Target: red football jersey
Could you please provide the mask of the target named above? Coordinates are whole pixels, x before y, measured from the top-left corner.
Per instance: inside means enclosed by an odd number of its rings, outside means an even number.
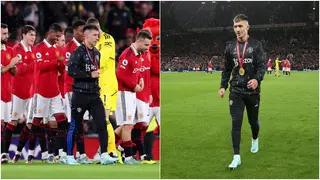
[[[267,66],[269,68],[271,68],[272,67],[271,62],[272,61],[268,61]]]
[[[208,63],[208,68],[213,68],[213,67],[212,63]]]
[[[68,62],[72,52],[81,45],[80,44],[74,37],[73,39],[66,44],[64,48],[64,53],[65,59],[64,63],[65,67],[64,78],[64,94],[69,93],[67,92],[72,92],[72,88],[74,79],[68,75],[67,70],[68,66]]]
[[[12,94],[13,94],[22,99],[27,99],[32,97],[32,94],[30,94],[30,89],[33,83],[33,74],[35,62],[35,55],[31,47],[27,48],[22,40],[20,43],[16,44],[13,48],[13,55],[15,56],[19,55],[22,59],[21,60],[17,65],[17,73],[15,77],[13,79],[13,85]]]
[[[134,89],[139,82],[140,76],[141,59],[143,56],[137,52],[135,48],[134,48],[132,44],[131,46],[125,49],[120,56],[116,74],[118,82],[118,90],[121,91],[129,91],[134,92]]]
[[[286,68],[287,64],[287,60],[284,60],[282,66],[284,68]]]
[[[59,70],[61,71],[64,66],[63,67],[63,62],[58,60],[58,56],[59,57],[63,56],[62,49],[62,48],[55,45],[51,45],[45,40],[42,41],[35,46],[36,59],[35,68],[35,76],[34,74],[35,80],[35,89],[34,89],[36,94],[37,93],[44,97],[48,98],[52,98],[57,96],[60,92],[58,84],[58,74]]]
[[[151,91],[150,74],[150,70],[151,62],[150,53],[148,50],[146,53],[142,54],[141,60],[140,75],[144,80],[144,87],[142,91],[136,93],[137,99],[138,99],[144,102],[148,103],[150,99]]]
[[[287,68],[291,68],[291,64],[289,60],[287,60]]]
[[[10,102],[12,99],[12,79],[13,77],[10,71],[10,70],[2,74],[1,75],[1,101],[6,102]],[[4,47],[1,47],[1,66],[5,66],[9,65],[11,60],[14,56],[13,55],[13,51],[10,47],[6,46],[2,46]]]
[[[159,107],[160,105],[160,63],[159,58],[160,60],[159,54],[155,55],[151,55],[151,93],[153,97],[153,100],[151,104],[150,103],[150,107]]]

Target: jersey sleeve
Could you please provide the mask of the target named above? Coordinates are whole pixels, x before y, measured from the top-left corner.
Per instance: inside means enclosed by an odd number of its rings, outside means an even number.
[[[254,79],[255,79],[259,82],[263,80],[264,79],[264,75],[266,70],[265,71],[266,67],[265,62],[266,62],[266,58],[262,44],[259,41],[258,45],[255,59],[257,60],[257,63],[256,72],[253,78]]]
[[[232,60],[230,56],[229,48],[230,44],[227,44],[226,48],[225,49],[224,67],[224,68],[222,72],[221,78],[220,89],[222,88],[227,89],[228,87],[228,85],[230,78],[232,70],[232,62],[231,62]]]

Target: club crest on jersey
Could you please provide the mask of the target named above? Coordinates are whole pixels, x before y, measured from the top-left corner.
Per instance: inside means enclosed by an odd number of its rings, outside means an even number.
[[[250,47],[247,49],[248,53],[252,53],[253,52],[253,48],[251,47]]]
[[[16,112],[14,112],[13,115],[15,117],[19,114]]]
[[[56,51],[56,57],[59,57],[60,56],[60,52],[58,51]]]
[[[142,119],[143,118],[143,114],[139,114],[139,119]]]
[[[126,66],[127,64],[128,66],[128,60],[124,59],[122,63],[122,65]]]
[[[69,59],[71,54],[69,53],[71,52],[66,52],[66,55],[65,55],[67,59]]]
[[[128,117],[129,122],[131,119],[132,121],[132,116],[130,114]]]
[[[41,113],[42,111],[42,109],[38,109],[38,113]]]
[[[36,53],[36,56],[38,59],[41,58],[41,53],[37,52],[39,53]]]
[[[9,61],[11,59],[11,55],[9,54],[7,54],[6,57]]]
[[[95,55],[97,56],[95,57],[97,62],[99,61],[99,55]]]

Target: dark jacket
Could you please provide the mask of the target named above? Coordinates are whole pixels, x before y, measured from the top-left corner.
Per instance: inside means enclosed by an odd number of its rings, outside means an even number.
[[[245,73],[242,77],[239,73],[239,62],[237,54],[237,50],[236,45],[237,45],[236,40],[228,42],[227,43],[225,51],[225,56],[224,69],[222,73],[222,77],[221,81],[220,88],[224,88],[227,89],[230,78],[232,72],[232,78],[230,82],[230,92],[233,92],[243,94],[256,94],[260,93],[261,87],[261,81],[263,80],[266,69],[266,57],[263,48],[262,44],[258,41],[250,37],[249,36],[248,43],[246,49],[243,63],[243,67],[245,71]],[[252,79],[256,79],[258,82],[258,87],[255,89],[247,89],[247,83]],[[243,48],[245,43],[239,43],[240,57],[242,57]]]
[[[91,73],[92,71],[96,71],[99,67],[100,61],[100,57],[101,57],[99,52],[96,48],[90,49],[92,50],[88,49],[88,50],[92,59],[95,63],[92,62],[89,57],[86,48],[84,44],[81,44],[77,49],[73,51],[70,58],[68,62],[68,75],[74,78],[73,91],[73,92],[77,92],[89,94],[99,94],[100,89],[98,81],[98,78],[93,78],[91,77]],[[97,65],[98,67],[95,66]]]

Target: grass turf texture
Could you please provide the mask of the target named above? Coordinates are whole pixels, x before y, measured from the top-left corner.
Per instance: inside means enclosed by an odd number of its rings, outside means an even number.
[[[1,178],[4,179],[127,179],[145,179],[149,178],[159,179],[159,162],[154,165],[148,165],[144,164],[140,165],[123,165],[125,164],[105,165],[95,164],[85,165],[81,164],[76,166],[60,164],[45,164],[40,161],[36,161],[32,164],[25,164],[25,160],[20,160],[18,164],[14,164],[10,163],[5,165],[1,165]]]
[[[246,113],[244,113],[240,151],[242,163],[240,167],[232,171],[227,168],[233,157],[231,137],[231,121],[228,102],[229,88],[224,98],[220,98],[218,92],[220,85],[221,73],[217,72],[212,74],[191,72],[193,73],[161,73],[161,116],[162,120],[161,129],[161,178],[239,178],[243,179],[258,178],[275,178],[279,179],[286,178],[306,178],[319,178],[319,79],[318,72],[291,72],[291,76],[285,77],[265,76],[262,87],[259,121],[260,119],[259,152],[255,154],[250,153],[251,141],[251,132]]]

